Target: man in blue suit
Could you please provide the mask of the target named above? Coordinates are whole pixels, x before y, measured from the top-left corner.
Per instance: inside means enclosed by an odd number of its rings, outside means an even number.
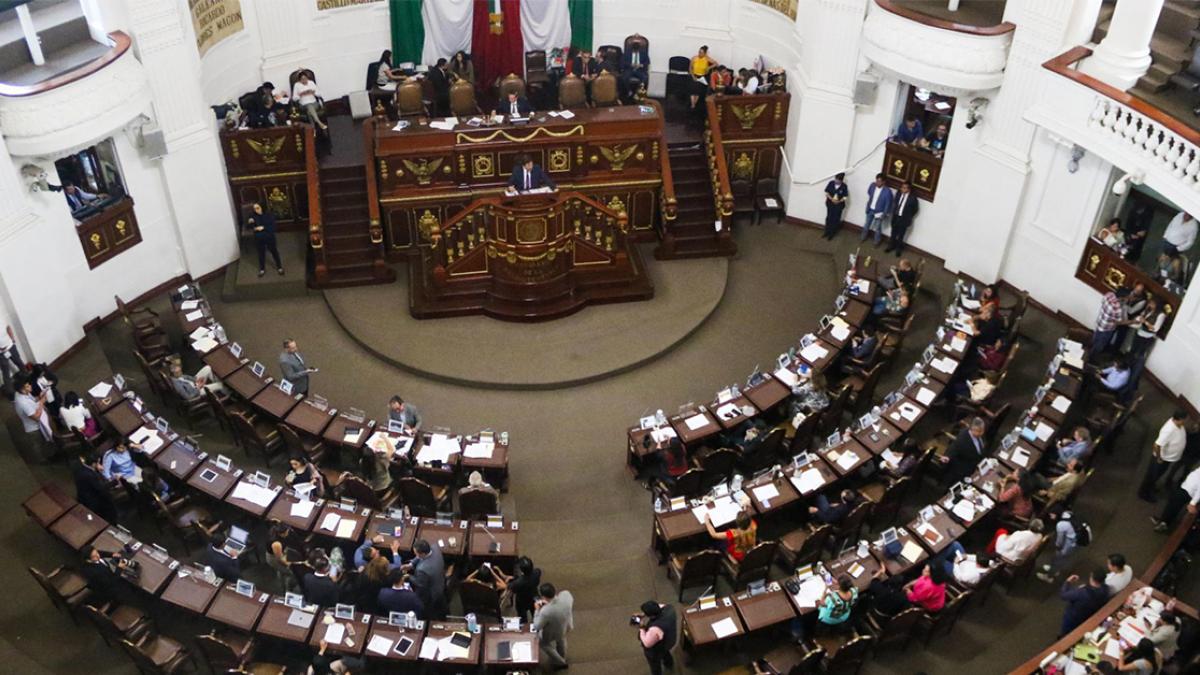
[[[891,212],[893,197],[892,190],[886,186],[883,173],[878,173],[874,182],[868,188],[867,194],[866,217],[862,230],[861,240],[865,241],[870,232],[874,231],[874,242],[877,246],[881,243],[882,231],[885,217]]]
[[[540,166],[535,165],[532,159],[527,155],[522,155],[517,166],[514,170],[508,184],[511,190],[519,192],[524,192],[543,187],[548,187],[553,190],[557,189],[555,184],[545,173]]]
[[[634,45],[622,55],[620,81],[623,86],[627,98],[633,98],[641,87],[648,84],[648,70],[650,61],[647,49]]]

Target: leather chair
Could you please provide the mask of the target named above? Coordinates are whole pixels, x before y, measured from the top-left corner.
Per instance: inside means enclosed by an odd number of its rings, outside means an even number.
[[[222,525],[205,507],[192,503],[188,496],[177,497],[169,502],[165,501],[156,493],[152,493],[152,497],[160,519],[180,538],[186,552],[190,553],[190,539],[198,539],[202,547],[207,541]]]
[[[826,653],[820,647],[809,642],[800,644],[789,644],[773,649],[757,662],[758,667],[764,672],[774,675],[805,675],[818,672]]]
[[[115,301],[126,324],[137,334],[163,333],[161,321],[156,311],[146,307],[138,308],[131,308],[123,302],[119,296],[114,296]]]
[[[464,613],[473,613],[499,619],[501,615],[500,604],[500,594],[496,589],[480,581],[469,579],[462,581],[459,585],[458,590]]]
[[[451,509],[449,490],[444,486],[434,487],[422,480],[411,476],[406,476],[397,481],[402,501],[410,510],[412,514],[420,516],[433,517],[439,512],[445,512]]]
[[[165,373],[157,369],[151,372],[151,376],[159,380],[159,386],[165,393],[167,399],[179,415],[186,418],[189,424],[195,427],[201,419],[217,419],[216,413],[209,400],[203,393],[191,399],[186,399],[179,395],[171,384]]]
[[[733,218],[736,219],[740,216],[749,215],[753,221],[756,210],[755,207],[755,200],[752,182],[748,179],[735,179],[730,181],[730,187],[734,202],[733,209]]]
[[[835,549],[844,542],[857,540],[864,524],[869,517],[874,506],[871,501],[862,498],[862,501],[849,512],[840,523],[836,524],[832,536],[835,543]]]
[[[171,638],[160,635],[142,637],[137,643],[126,640],[121,641],[122,646],[133,661],[142,675],[170,675],[179,671],[191,658],[181,643]]]
[[[819,438],[825,437],[836,428],[840,428],[842,415],[846,407],[847,401],[850,395],[850,387],[843,385],[831,398],[830,405],[821,412],[815,435]]]
[[[459,491],[458,498],[458,513],[461,518],[472,520],[484,520],[490,515],[500,515],[500,509],[498,493],[492,489],[467,487]]]
[[[587,91],[586,82],[572,72],[559,81],[558,102],[560,109],[574,109],[587,107]]]
[[[271,458],[283,451],[284,443],[277,429],[271,425],[252,422],[243,415],[236,413],[232,413],[229,418],[233,423],[235,432],[240,438],[242,446],[246,451],[248,457],[252,449],[263,455],[264,461],[269,466]]]
[[[289,455],[299,455],[305,457],[315,465],[325,457],[326,449],[322,440],[318,438],[302,438],[293,428],[286,424],[278,423],[276,428]]]
[[[395,102],[396,112],[399,117],[414,116],[428,116],[428,108],[420,82],[410,79],[398,85],[395,91]]]
[[[973,590],[964,590],[960,591],[948,586],[946,590],[947,600],[942,609],[934,614],[926,613],[920,623],[925,633],[925,646],[927,646],[933,637],[940,633],[950,634],[965,609],[970,598],[973,594]]]
[[[698,456],[698,463],[712,483],[723,482],[731,476],[739,458],[739,453],[731,448],[717,448]]]
[[[685,56],[671,56],[668,62],[668,71],[665,91],[667,98],[673,97],[681,101],[687,100],[693,80],[690,73],[690,59]]]
[[[142,353],[136,349],[132,351],[138,363],[139,367],[152,391],[164,405],[168,403],[168,391],[163,388],[161,378],[155,376],[156,367],[151,365]]]
[[[864,409],[872,400],[873,395],[886,363],[877,363],[864,373],[860,372],[847,376],[844,381],[844,385],[850,389],[850,395],[846,406],[852,410]],[[878,347],[874,352],[878,354]]]
[[[735,589],[740,589],[751,581],[767,578],[778,551],[779,546],[777,541],[761,541],[747,552],[741,561],[735,561],[728,557],[723,558],[724,570]]]
[[[549,82],[549,78],[547,70],[547,56],[545,50],[532,50],[525,52],[524,58],[525,62],[525,78],[527,83],[530,88],[535,88],[544,86]]]
[[[868,612],[862,624],[875,640],[875,649],[899,645],[902,650],[908,647],[920,622],[925,615],[923,609],[919,607],[910,607],[893,616],[889,617],[873,612]]]
[[[75,612],[91,597],[91,592],[87,585],[86,579],[80,574],[62,566],[56,568],[47,574],[31,566],[28,571],[47,594],[54,606],[59,610],[68,612],[71,616],[73,621],[78,622]]]
[[[254,638],[238,636],[222,636],[214,632],[196,637],[196,643],[204,660],[212,672],[235,670],[241,668],[251,661],[257,646]]]
[[[138,641],[152,628],[152,623],[149,617],[142,611],[127,605],[105,605],[101,609],[84,603],[82,610],[85,617],[96,626],[106,644],[110,647],[116,647],[123,640]]]
[[[296,84],[299,80],[301,74],[306,74],[311,82],[317,84],[317,79],[314,72],[308,68],[300,68],[290,73],[288,79],[289,85],[288,92],[289,98],[294,90]],[[324,98],[317,96],[318,116],[324,123],[328,122]],[[292,99],[293,111],[299,111],[298,102]],[[316,133],[325,133],[318,128]],[[299,113],[292,112],[293,116]],[[303,119],[308,120],[302,115]]]
[[[459,80],[450,86],[449,98],[451,114],[455,116],[466,117],[482,114],[475,97],[475,90],[472,84],[465,80]]]
[[[384,510],[393,506],[399,496],[394,488],[390,488],[382,494],[376,492],[365,480],[354,474],[346,472],[338,483],[337,494],[341,497],[355,500],[359,505],[376,510]]]
[[[778,178],[761,178],[755,183],[754,198],[754,224],[760,224],[763,214],[775,215],[776,222],[781,222],[786,213],[786,207],[779,192]],[[773,200],[773,204],[767,200]]]
[[[779,551],[788,568],[793,569],[819,561],[834,530],[833,525],[825,524],[818,527],[809,524],[781,536],[779,543]]]
[[[874,481],[863,486],[859,489],[860,494],[873,503],[871,518],[877,524],[890,524],[895,521],[903,504],[903,500],[912,484],[912,476],[904,476],[895,480]]]
[[[789,441],[788,452],[794,456],[806,450],[810,447],[816,429],[821,419],[821,415],[817,413],[807,415],[796,428],[791,440]]]
[[[858,673],[874,643],[874,638],[868,635],[862,635],[855,633],[849,636],[843,636],[839,639],[829,639],[817,642],[826,650],[827,655],[823,663],[823,673],[830,674]],[[830,646],[836,646],[835,650],[830,651]]]
[[[621,48],[614,45],[602,45],[595,51],[595,57],[601,66],[607,65],[614,72],[619,72],[621,65],[623,52]]]
[[[673,574],[678,583],[678,601],[683,603],[683,593],[686,588],[696,586],[715,586],[718,577],[721,572],[724,559],[724,554],[711,548],[689,555],[671,555],[668,560],[667,575],[669,580]]]
[[[618,85],[617,78],[610,72],[605,71],[599,74],[592,82],[592,100],[594,106],[600,107],[620,105]]]
[[[649,43],[648,38],[640,34],[636,33],[626,37],[623,43],[624,47],[624,52],[628,52],[634,48],[638,48],[644,51],[649,59]]]
[[[698,497],[704,492],[708,483],[706,472],[701,468],[693,467],[677,477],[674,483],[663,487],[668,498],[683,497],[690,499]]]
[[[510,93],[514,93],[519,97],[524,97],[527,95],[526,90],[526,84],[522,78],[512,72],[501,79],[498,89],[498,100],[504,101]]]
[[[1039,542],[1025,559],[1017,564],[1012,564],[1008,561],[1001,559],[1003,564],[999,581],[1003,584],[1010,593],[1014,584],[1018,581],[1028,578],[1036,567],[1037,559],[1051,540],[1050,536],[1043,534]]]

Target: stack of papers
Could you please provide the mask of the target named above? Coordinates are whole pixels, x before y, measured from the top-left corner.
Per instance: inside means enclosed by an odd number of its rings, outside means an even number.
[[[293,609],[290,614],[287,620],[288,624],[304,628],[310,627],[315,615],[297,609]]]
[[[1022,448],[1017,447],[1012,450],[1011,461],[1021,467],[1026,467],[1029,459],[1029,453]]]
[[[711,628],[717,639],[721,639],[735,634],[739,632],[739,628],[731,617],[727,617],[711,624]]]
[[[315,507],[315,502],[306,500],[301,500],[291,505],[290,510],[291,517],[305,518],[309,517]]]
[[[192,342],[192,347],[195,351],[201,354],[206,354],[219,346],[219,342],[210,336],[206,336]]]
[[[438,434],[436,433],[431,435],[430,441],[426,447],[429,447],[439,454],[445,453],[448,457],[451,454],[456,454],[461,452],[461,445],[458,438],[449,436],[445,434]]]
[[[673,428],[668,426],[653,430],[651,433],[651,438],[656,443],[662,443],[668,441],[669,439],[677,437],[677,434]]]
[[[442,120],[431,121],[429,125],[430,128],[442,130],[452,130],[457,126],[458,122],[457,117],[448,117]]]
[[[957,361],[948,357],[942,357],[931,360],[930,365],[940,372],[947,374],[952,374],[958,365]]]
[[[439,640],[432,637],[426,637],[423,642],[419,654],[419,658],[423,660],[434,660],[437,656],[439,648]]]
[[[967,345],[967,341],[963,338],[956,335],[952,337],[950,345],[951,350],[955,352],[963,352]]]
[[[532,663],[536,661],[533,655],[532,643],[528,641],[521,641],[517,642],[513,642],[511,646],[511,661],[518,663]]]
[[[766,502],[776,497],[780,494],[774,483],[769,483],[765,485],[753,488],[752,491],[755,497],[761,502]]]
[[[335,622],[327,626],[324,637],[324,640],[330,644],[336,645],[341,643],[345,635],[345,627],[343,624]]]
[[[704,503],[692,509],[693,514],[699,522],[704,524],[706,515],[710,517],[714,527],[719,528],[734,521],[740,510],[740,505],[728,495],[715,500],[711,510]]]
[[[231,497],[243,499],[261,507],[266,507],[270,505],[275,498],[277,494],[273,489],[266,488],[244,481],[238,482],[233,491]]]
[[[356,432],[352,433],[344,433],[343,438],[343,442],[350,445],[356,444],[361,437],[364,432],[362,428],[358,427]]]
[[[696,431],[704,427],[709,424],[707,416],[702,413],[698,413],[685,419],[685,426],[691,431]]]
[[[725,404],[716,409],[716,415],[719,419],[726,420],[737,418],[741,413],[741,409],[735,403],[725,403]]]
[[[919,391],[917,392],[915,397],[918,402],[922,405],[928,406],[933,402],[936,397],[936,395],[934,391],[925,387],[921,387]]]
[[[1035,430],[1036,437],[1041,441],[1045,442],[1054,434],[1055,429],[1049,425],[1041,422],[1039,422]]]
[[[952,513],[965,522],[969,523],[973,521],[976,515],[974,504],[967,500],[961,500],[952,508]]]
[[[902,459],[902,458],[899,454],[894,452],[889,448],[881,452],[881,457],[887,465],[893,468],[898,467]]]
[[[916,528],[919,535],[932,545],[937,545],[943,538],[940,532],[927,523],[923,523]]]
[[[900,405],[899,410],[900,413],[903,418],[911,422],[917,419],[922,412],[920,408],[911,403],[905,402]]]
[[[366,651],[379,655],[387,655],[393,647],[393,641],[389,638],[379,635],[373,635],[368,643],[366,647]]]
[[[819,576],[813,576],[801,583],[798,591],[794,596],[797,606],[803,608],[815,608],[818,601],[824,593],[826,589],[825,581]]]
[[[195,321],[201,319],[204,315],[203,310],[196,310],[185,314],[185,320],[189,322]]]
[[[112,385],[106,382],[100,382],[88,390],[88,394],[94,398],[101,399],[107,397],[112,390]]]
[[[468,443],[464,449],[463,454],[465,458],[472,458],[489,459],[493,456],[494,448],[494,442],[482,442]]]
[[[836,462],[838,466],[845,470],[850,470],[859,460],[859,459],[856,453],[851,451],[846,451],[841,453]]]
[[[1071,400],[1063,396],[1058,396],[1051,402],[1051,407],[1058,412],[1065,414],[1069,409],[1072,403]]]
[[[823,358],[828,355],[828,350],[819,343],[814,342],[800,351],[801,358],[811,363],[819,361]]]
[[[802,494],[807,494],[813,492],[821,488],[824,484],[824,478],[819,470],[815,468],[810,468],[805,470],[798,475],[793,475],[790,480],[795,488]]]
[[[799,374],[785,368],[780,368],[773,373],[774,377],[790,388],[795,386],[799,381]]]
[[[188,300],[181,303],[180,308],[183,311],[190,311],[196,309],[199,305],[199,300]]]
[[[854,562],[847,568],[847,572],[851,577],[856,579],[862,575],[865,571],[865,567],[858,563],[859,562]]]

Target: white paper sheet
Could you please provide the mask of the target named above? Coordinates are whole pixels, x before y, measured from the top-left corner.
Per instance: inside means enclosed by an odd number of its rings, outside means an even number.
[[[469,654],[469,647],[460,647],[452,643],[450,635],[438,641],[438,651],[437,660],[458,659],[465,659]]]
[[[899,406],[899,412],[904,419],[911,422],[917,419],[922,410],[913,404],[905,402]]]
[[[181,303],[180,308],[183,311],[188,311],[195,310],[199,305],[199,300],[189,300]]]
[[[235,487],[231,496],[243,499],[261,507],[265,507],[270,505],[274,499],[277,493],[270,489],[261,487],[241,480]]]
[[[826,587],[824,580],[819,576],[813,576],[801,583],[799,590],[794,596],[797,606],[804,608],[815,608],[820,597],[824,594]]]
[[[976,515],[974,505],[969,501],[964,499],[955,504],[952,510],[952,513],[968,523],[973,521]]]
[[[343,442],[351,445],[356,444],[364,432],[360,426],[357,432],[351,434],[345,433],[343,435]]]
[[[1041,441],[1046,441],[1055,433],[1055,429],[1049,425],[1039,422],[1035,430],[1035,436]]]
[[[201,354],[206,354],[221,344],[211,337],[206,336],[193,342],[192,345],[193,350]]]
[[[1013,449],[1011,459],[1014,463],[1023,468],[1027,466],[1030,456],[1028,452],[1021,448],[1018,447]]]
[[[342,518],[336,513],[328,513],[322,521],[321,525],[321,529],[327,530],[332,532],[336,531],[339,522]]]
[[[893,468],[898,467],[902,460],[902,456],[888,448],[881,453],[881,457],[886,464]]]
[[[828,350],[819,343],[813,343],[801,350],[800,353],[801,358],[811,363],[814,362],[819,361],[828,354]]]
[[[900,556],[909,562],[914,563],[919,560],[923,552],[923,549],[920,545],[913,541],[910,540],[905,542],[900,552]]]
[[[335,622],[327,626],[324,637],[324,640],[330,644],[335,645],[340,644],[345,635],[345,627],[343,624]]]
[[[669,426],[665,426],[651,432],[651,438],[656,444],[665,442],[672,438],[677,437],[677,434],[673,428]]]
[[[287,622],[288,624],[300,627],[306,628],[311,625],[314,615],[294,608],[289,615]]]
[[[836,463],[840,467],[844,470],[848,470],[856,464],[859,460],[857,453],[846,451],[841,453]]]
[[[211,329],[207,326],[202,325],[193,330],[188,336],[191,341],[195,341],[207,336],[211,335]]]
[[[940,372],[948,374],[953,373],[956,368],[957,368],[958,362],[953,359],[946,357],[933,359],[930,363],[931,366]]]
[[[511,653],[512,661],[516,663],[531,663],[535,661],[532,649],[532,643],[528,641],[521,641],[511,643]]]
[[[107,397],[112,390],[112,385],[106,382],[98,383],[88,390],[88,394],[94,398],[101,399]]]
[[[344,518],[339,521],[336,531],[336,536],[340,538],[351,538],[358,523],[354,520]]]
[[[1072,403],[1071,400],[1063,396],[1057,396],[1051,404],[1051,407],[1058,412],[1065,414],[1069,409]]]
[[[824,478],[819,470],[814,468],[810,468],[803,471],[798,475],[793,475],[790,480],[795,488],[802,494],[807,494],[815,491],[821,488],[824,484]]]
[[[773,375],[784,384],[790,388],[795,386],[799,381],[799,374],[785,368],[781,368],[774,371]]]
[[[139,442],[142,447],[142,452],[148,455],[152,455],[162,448],[165,444],[164,440],[157,434],[153,434],[144,441]]]
[[[366,646],[366,651],[380,655],[387,655],[390,651],[394,643],[391,639],[380,635],[373,635]]]
[[[463,456],[466,458],[472,458],[489,459],[493,456],[494,450],[494,442],[478,442],[476,443],[468,443],[463,450]]]
[[[919,391],[916,394],[916,399],[918,403],[927,406],[932,403],[936,396],[934,391],[925,387],[921,387]]]
[[[955,352],[963,352],[968,344],[965,339],[956,335],[957,336],[951,337],[950,349]]]
[[[720,419],[725,420],[735,418],[740,415],[741,411],[738,405],[731,403],[727,403],[716,409],[716,416]]]
[[[840,342],[846,341],[850,334],[850,329],[846,326],[831,325],[830,330],[830,335],[836,340]]]
[[[708,509],[706,505],[702,504],[692,509],[693,514],[700,523],[704,523],[706,515],[710,517],[714,526],[718,528],[733,521],[740,510],[740,506],[728,495],[715,500],[712,509]]]
[[[704,427],[709,423],[706,415],[701,413],[690,416],[685,421],[686,427],[691,431],[695,431]]]
[[[721,639],[738,633],[738,629],[737,625],[731,617],[727,617],[710,625],[711,628],[717,638]]]
[[[152,436],[156,435],[155,430],[148,426],[144,426],[131,433],[129,437],[130,441],[140,444],[144,444],[145,441]]]
[[[306,500],[301,500],[291,505],[290,510],[291,517],[306,518],[310,516],[315,507],[315,502]]]
[[[757,499],[761,502],[764,502],[779,496],[779,492],[774,483],[768,483],[768,484],[753,488],[752,492]]]
[[[434,660],[438,654],[439,648],[439,640],[431,637],[427,637],[423,640],[419,654],[419,658],[423,660]]]

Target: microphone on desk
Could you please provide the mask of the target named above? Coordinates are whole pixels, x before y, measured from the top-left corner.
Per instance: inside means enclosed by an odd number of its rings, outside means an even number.
[[[501,546],[499,542],[490,531],[490,529],[486,523],[482,523],[483,530],[492,541],[491,545],[489,547],[489,553],[499,553]]]

